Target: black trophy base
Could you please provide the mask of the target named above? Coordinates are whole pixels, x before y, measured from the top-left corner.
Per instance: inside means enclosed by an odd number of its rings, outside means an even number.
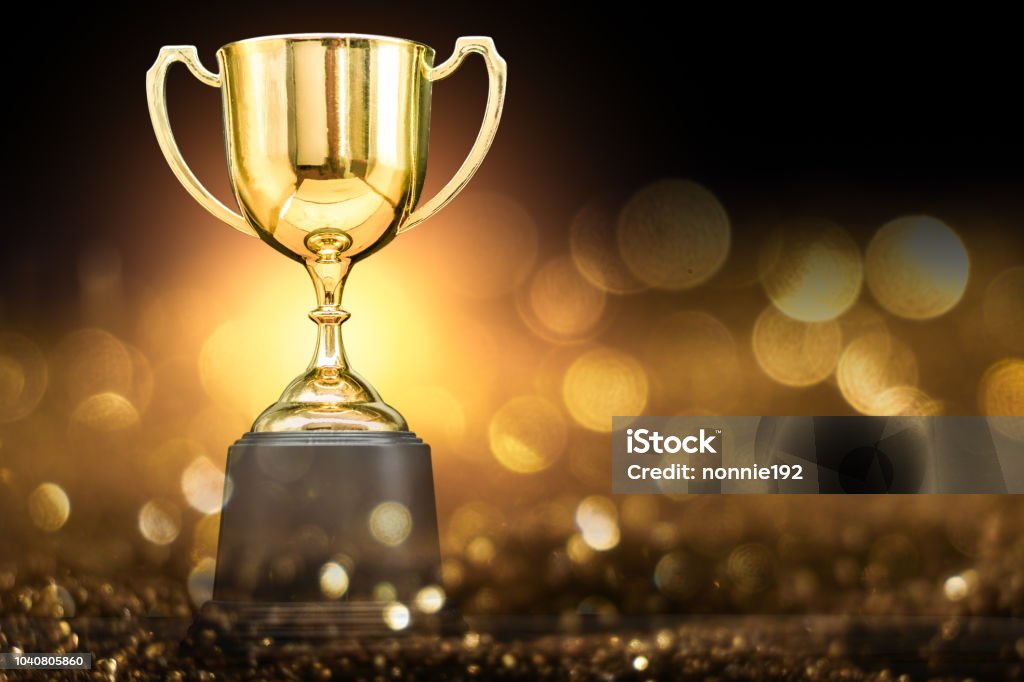
[[[229,449],[225,501],[222,511],[213,600],[204,605],[190,631],[188,644],[202,646],[231,640],[237,644],[255,640],[316,640],[400,635],[406,633],[457,631],[459,618],[436,602],[437,588],[425,604],[420,590],[439,584],[439,545],[429,447],[410,432],[296,432],[292,433],[247,433]]]

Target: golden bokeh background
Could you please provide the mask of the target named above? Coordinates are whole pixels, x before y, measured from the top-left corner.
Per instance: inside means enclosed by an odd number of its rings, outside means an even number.
[[[448,599],[474,612],[555,610],[576,613],[738,610],[894,612],[962,607],[988,613],[1022,608],[1008,577],[1021,554],[1021,503],[1009,497],[631,497],[610,495],[610,432],[612,415],[981,414],[1008,438],[1024,439],[1011,415],[1024,415],[1024,219],[1017,188],[920,188],[899,178],[864,184],[751,174],[733,160],[786,156],[767,143],[744,156],[736,150],[767,134],[750,111],[779,93],[714,110],[719,77],[704,75],[705,95],[686,107],[619,107],[637,99],[584,81],[573,91],[563,75],[591,68],[598,51],[562,45],[558,70],[532,41],[496,33],[496,42],[517,70],[495,148],[467,190],[438,215],[354,268],[345,292],[345,344],[352,364],[432,447],[443,561],[441,583],[389,611],[396,626]],[[208,67],[217,41],[177,32],[118,36],[131,55],[109,83],[81,77],[83,118],[58,124],[74,129],[89,182],[69,183],[60,199],[45,191],[53,155],[34,154],[36,188],[23,203],[30,219],[10,222],[21,238],[4,254],[0,309],[0,593],[10,577],[60,585],[64,575],[158,575],[187,591],[194,606],[211,593],[227,449],[309,360],[314,340],[312,288],[302,267],[210,218],[183,191],[163,163],[147,121],[140,80],[160,44],[198,41]],[[469,146],[482,106],[483,68],[468,61],[465,74],[437,86],[426,195],[440,187]],[[171,116],[186,158],[217,195],[227,198],[217,94],[177,73],[170,78]],[[383,543],[401,543],[409,532],[407,512],[387,502],[366,525]],[[343,599],[353,568],[339,555],[319,569],[324,595]],[[256,35],[327,25],[245,16],[230,31]],[[403,32],[447,52],[452,36],[427,22]],[[607,77],[608,89],[639,82],[646,97],[663,85],[663,74]],[[745,139],[710,119],[728,107],[753,121]],[[371,30],[399,33],[387,7]],[[537,105],[565,88],[558,116]],[[635,144],[613,129],[626,108]],[[56,219],[67,229],[41,247]],[[329,26],[352,26],[348,15]]]
[[[343,304],[353,314],[344,331],[350,360],[433,446],[444,557],[443,585],[429,586],[411,607],[435,611],[451,595],[478,611],[529,606],[474,583],[474,569],[523,580],[509,547],[555,541],[572,569],[586,574],[619,546],[642,538],[653,553],[644,579],[665,604],[697,601],[717,557],[736,604],[762,604],[754,597],[778,582],[779,551],[750,534],[748,511],[763,508],[778,519],[818,507],[846,519],[860,502],[840,500],[609,497],[609,434],[613,414],[856,414],[883,415],[984,414],[1008,438],[1024,439],[1011,415],[1024,415],[1024,384],[1020,312],[1024,252],[1020,235],[1005,233],[997,251],[983,238],[975,244],[968,224],[909,214],[858,232],[826,219],[791,218],[736,234],[726,206],[707,186],[674,177],[643,186],[620,202],[598,195],[559,225],[509,193],[471,189],[430,225],[419,228],[355,269]],[[139,279],[125,263],[131,253],[102,241],[79,256],[78,287],[66,324],[47,331],[9,322],[0,336],[0,477],[23,560],[107,570],[157,570],[180,576],[197,604],[210,593],[227,447],[308,361],[314,331],[304,316],[313,296],[304,271],[260,244],[212,225],[194,244],[182,244],[173,268],[157,278]],[[383,502],[366,521],[371,534],[386,546],[400,545],[412,531],[409,511],[396,502]],[[321,589],[331,600],[345,596],[351,564],[342,556],[320,567]],[[869,503],[925,518],[946,518],[941,500]],[[207,222],[170,182],[162,202],[177,220]],[[624,608],[619,595],[581,600],[580,611],[597,613]],[[958,574],[941,583],[948,602],[959,602],[973,588]],[[708,527],[697,529],[676,521],[676,510],[697,513],[705,508]],[[816,595],[820,579],[801,573],[792,589]],[[389,620],[399,630],[409,622],[408,606],[395,602]],[[899,544],[876,551],[904,552]]]

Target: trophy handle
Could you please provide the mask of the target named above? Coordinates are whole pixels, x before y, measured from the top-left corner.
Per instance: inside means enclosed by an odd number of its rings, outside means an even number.
[[[428,70],[425,76],[430,81],[439,81],[451,75],[470,53],[480,54],[485,60],[489,81],[487,102],[483,122],[469,154],[453,177],[438,193],[415,210],[399,228],[398,233],[406,231],[430,217],[450,202],[464,187],[479,168],[493,141],[501,116],[506,87],[507,66],[505,60],[499,55],[491,38],[480,36],[458,37],[453,55],[443,63]]]
[[[242,232],[257,237],[256,232],[241,215],[227,207],[203,186],[188,166],[175,142],[168,115],[165,82],[168,69],[175,62],[183,62],[195,77],[204,84],[219,88],[221,84],[220,76],[205,69],[201,64],[195,46],[166,46],[161,49],[156,61],[147,72],[146,81],[149,109],[153,127],[160,147],[172,171],[191,196],[213,216]]]

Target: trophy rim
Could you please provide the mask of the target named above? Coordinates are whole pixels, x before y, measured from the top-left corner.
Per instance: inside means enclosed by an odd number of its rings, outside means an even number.
[[[334,33],[330,32],[322,33],[314,32],[312,33],[290,33],[259,36],[232,41],[220,47],[219,51],[252,43],[284,41],[289,42],[298,42],[331,39],[338,39],[347,40],[351,39],[409,45],[422,48],[432,53],[436,51],[427,44],[418,41],[397,37],[371,34],[353,33]]]

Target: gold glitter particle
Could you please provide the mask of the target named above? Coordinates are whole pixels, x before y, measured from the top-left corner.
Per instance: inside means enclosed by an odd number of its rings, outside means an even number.
[[[868,288],[881,306],[893,314],[910,319],[926,319],[938,316],[953,308],[961,298],[968,282],[969,260],[965,247],[955,232],[943,222],[928,216],[911,216],[897,219],[885,224],[873,237],[868,247],[865,260],[865,277]]]
[[[412,516],[407,507],[397,501],[386,501],[376,506],[372,511],[369,518],[369,526],[371,534],[378,542],[391,547],[395,547],[403,543],[411,533],[413,521]]]
[[[563,380],[562,389],[563,399],[573,419],[583,427],[597,432],[611,432],[611,417],[618,415],[625,416],[641,414],[647,403],[648,393],[648,383],[646,374],[640,363],[631,356],[619,351],[608,348],[596,348],[579,357],[568,369]]]
[[[821,382],[831,374],[837,364],[842,346],[842,335],[839,323],[834,320],[819,322],[801,322],[785,315],[770,305],[759,316],[754,327],[752,341],[754,353],[759,365],[768,376],[784,385],[798,387],[808,386]]]
[[[54,483],[43,483],[35,488],[29,496],[28,501],[28,513],[33,523],[39,528],[47,532],[53,532],[61,528],[68,520],[70,513],[70,501],[63,488]]]
[[[859,249],[850,235],[843,228],[828,222],[801,221],[788,224],[770,232],[759,256],[759,270],[765,291],[773,304],[789,317],[806,322],[816,322],[834,319],[853,305],[860,293],[862,282],[862,264]]]
[[[349,587],[349,578],[348,573],[342,565],[336,562],[332,561],[324,564],[321,568],[319,574],[319,582],[321,591],[328,599],[338,599],[346,593]]]
[[[656,182],[636,192],[624,206],[618,218],[617,240],[623,259],[634,276],[653,287],[672,290],[688,289],[700,285],[714,275],[724,263],[730,250],[731,230],[728,215],[714,194],[699,184],[687,180],[669,179]]]
[[[171,503],[159,500],[150,500],[140,510],[138,517],[138,527],[144,538],[155,545],[168,545],[176,539],[180,530],[180,514],[177,508]]]
[[[519,473],[533,473],[549,468],[562,454],[567,444],[567,430],[559,408],[545,399],[535,396],[520,396],[509,401],[499,409],[491,419],[488,432],[491,452],[499,463],[507,469]]]

